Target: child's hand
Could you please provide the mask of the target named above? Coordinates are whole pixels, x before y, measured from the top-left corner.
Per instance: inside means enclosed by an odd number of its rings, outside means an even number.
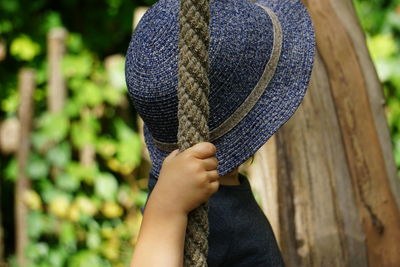
[[[170,153],[163,162],[158,181],[154,188],[149,200],[157,202],[157,206],[170,212],[176,212],[186,214],[208,200],[209,197],[219,189],[219,175],[217,170],[218,160],[214,155],[216,154],[216,147],[212,143],[206,142],[201,142],[181,152],[177,149]]]

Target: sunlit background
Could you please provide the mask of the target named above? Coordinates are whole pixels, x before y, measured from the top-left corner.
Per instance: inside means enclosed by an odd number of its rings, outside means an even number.
[[[140,127],[134,110],[129,102],[124,75],[124,56],[134,27],[145,8],[157,1],[149,0],[56,0],[0,0],[0,157],[0,266],[17,266],[16,237],[26,244],[25,257],[30,266],[127,266],[134,246],[141,219],[140,207],[144,205],[147,194],[147,172],[150,164],[140,133]],[[390,128],[397,166],[400,170],[400,1],[376,0],[356,0],[355,5],[366,34],[371,54],[381,80],[386,100],[385,109]],[[26,134],[29,138],[29,147],[19,142],[20,136]],[[26,211],[15,205],[15,199],[29,207]],[[20,105],[23,99],[32,99],[32,105]],[[28,188],[25,194],[17,194],[21,188]],[[19,216],[20,221],[16,221],[16,213],[23,211]],[[22,174],[19,170],[25,166],[27,171]],[[17,182],[17,177],[25,177],[22,182]]]

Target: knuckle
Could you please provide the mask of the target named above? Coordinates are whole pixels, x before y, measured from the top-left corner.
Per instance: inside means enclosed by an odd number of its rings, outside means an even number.
[[[209,188],[209,192],[212,194],[213,194],[218,191],[219,187],[219,182],[217,181],[212,183],[211,183]]]
[[[216,149],[215,145],[210,142],[201,142],[197,144],[199,147],[199,149],[215,154],[216,153]]]
[[[186,163],[186,167],[190,172],[195,173],[199,172],[200,168],[199,164],[196,161],[192,160],[191,160]]]
[[[207,173],[204,172],[200,174],[199,177],[201,182],[204,183],[208,182],[209,179]]]
[[[195,171],[197,173],[201,172],[203,169],[203,167],[200,161],[194,161],[193,166],[193,171]]]
[[[206,183],[208,180],[208,178],[206,174],[204,173],[198,173],[195,177],[196,182],[198,186],[203,187]]]
[[[215,168],[219,167],[218,166],[218,159],[216,158],[214,158]]]
[[[211,153],[215,154],[216,152],[216,146],[213,144],[209,142],[206,144],[208,145],[208,149],[209,149]]]
[[[220,185],[219,181],[216,181],[215,184],[215,192],[218,191]]]
[[[210,171],[210,178],[213,179],[218,179],[219,177],[219,173],[217,169]]]

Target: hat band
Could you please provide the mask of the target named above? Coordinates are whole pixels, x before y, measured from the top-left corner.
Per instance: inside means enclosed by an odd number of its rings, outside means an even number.
[[[256,5],[261,7],[268,13],[273,25],[273,34],[274,38],[272,51],[268,62],[265,67],[262,75],[255,87],[238,108],[221,124],[209,132],[210,141],[214,141],[228,132],[238,124],[248,113],[252,109],[266,89],[268,85],[275,73],[281,52],[282,46],[282,30],[281,25],[276,15],[271,9],[256,3]],[[163,142],[152,137],[155,144],[159,149],[170,152],[178,148],[178,144],[173,142]]]

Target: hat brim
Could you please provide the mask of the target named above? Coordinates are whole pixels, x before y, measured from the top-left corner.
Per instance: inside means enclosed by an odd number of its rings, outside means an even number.
[[[218,169],[220,176],[227,174],[239,166],[252,156],[276,132],[291,118],[299,106],[306,92],[311,75],[314,60],[315,48],[315,41],[314,32],[311,20],[304,5],[300,1],[286,0],[258,0],[254,4],[260,4],[271,9],[277,16],[281,24],[283,36],[283,41],[281,54],[276,71],[274,75],[263,94],[251,111],[230,131],[213,142],[217,149]],[[164,158],[170,153],[159,149],[154,143],[148,127],[144,123],[144,137],[152,162],[151,173],[158,178]]]

